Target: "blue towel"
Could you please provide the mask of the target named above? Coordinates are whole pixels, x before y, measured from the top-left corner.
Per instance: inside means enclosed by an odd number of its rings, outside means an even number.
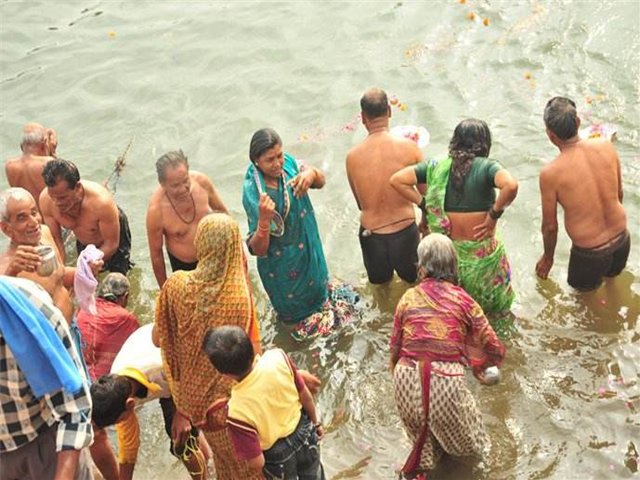
[[[0,331],[10,348],[34,395],[38,398],[61,389],[73,394],[79,391],[82,387],[82,378],[69,353],[64,346],[61,339],[43,313],[21,292],[7,280],[0,278]]]

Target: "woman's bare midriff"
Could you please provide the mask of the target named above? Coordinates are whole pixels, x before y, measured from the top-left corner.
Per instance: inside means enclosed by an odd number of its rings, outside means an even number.
[[[454,240],[474,240],[474,232],[473,228],[478,225],[482,224],[486,217],[487,212],[446,212],[447,215],[451,223],[451,238]]]

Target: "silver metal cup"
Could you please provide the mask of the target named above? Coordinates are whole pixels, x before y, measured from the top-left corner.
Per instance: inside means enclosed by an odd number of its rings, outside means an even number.
[[[492,366],[485,369],[484,374],[485,383],[488,385],[493,385],[497,384],[500,380],[500,371],[497,366]]]
[[[41,264],[38,266],[37,271],[38,275],[45,277],[51,275],[56,269],[58,265],[57,264],[56,253],[52,246],[37,246],[37,252],[41,258]]]

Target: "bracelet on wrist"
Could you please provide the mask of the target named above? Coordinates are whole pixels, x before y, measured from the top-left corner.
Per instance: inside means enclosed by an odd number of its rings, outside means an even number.
[[[492,208],[491,206],[488,213],[491,219],[492,218],[493,220],[497,220],[503,215],[504,211],[505,210],[494,210],[493,206]]]
[[[263,224],[258,223],[258,230],[262,232],[269,232],[270,230],[270,229],[269,225],[265,226],[261,225]]]

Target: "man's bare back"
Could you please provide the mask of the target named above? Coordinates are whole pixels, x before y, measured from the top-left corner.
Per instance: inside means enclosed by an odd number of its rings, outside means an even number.
[[[9,185],[12,187],[20,187],[26,189],[33,196],[37,204],[41,192],[46,187],[42,175],[42,173],[45,163],[54,157],[42,156],[37,156],[29,154],[24,154],[18,158],[10,159],[5,162],[5,171]]]
[[[347,156],[346,164],[347,174],[351,188],[361,211],[360,221],[363,228],[373,230],[377,233],[391,233],[401,230],[415,220],[413,204],[400,195],[390,184],[389,180],[392,175],[404,167],[416,164],[422,160],[422,154],[414,142],[394,137],[386,130],[370,134],[363,142],[351,149]]]
[[[625,268],[630,249],[630,238],[626,227],[627,223],[626,214],[622,202],[623,196],[620,161],[614,146],[607,140],[594,139],[582,140],[577,133],[581,123],[575,102],[569,98],[557,96],[549,100],[545,106],[544,119],[548,139],[559,149],[560,154],[541,171],[539,182],[541,192],[543,253],[536,264],[536,275],[546,280],[553,265],[558,232],[557,205],[561,205],[564,211],[565,228],[573,243],[570,254],[567,281],[574,288],[584,291],[592,290],[598,287],[605,277],[615,277]]]
[[[622,204],[622,187],[619,158],[612,144],[607,140],[593,140],[579,140],[572,146],[565,147],[554,161],[542,170],[540,180],[542,195],[555,196],[564,211],[564,220],[565,228],[574,245],[584,248],[592,248],[602,246],[625,230],[626,226],[626,214]]]

